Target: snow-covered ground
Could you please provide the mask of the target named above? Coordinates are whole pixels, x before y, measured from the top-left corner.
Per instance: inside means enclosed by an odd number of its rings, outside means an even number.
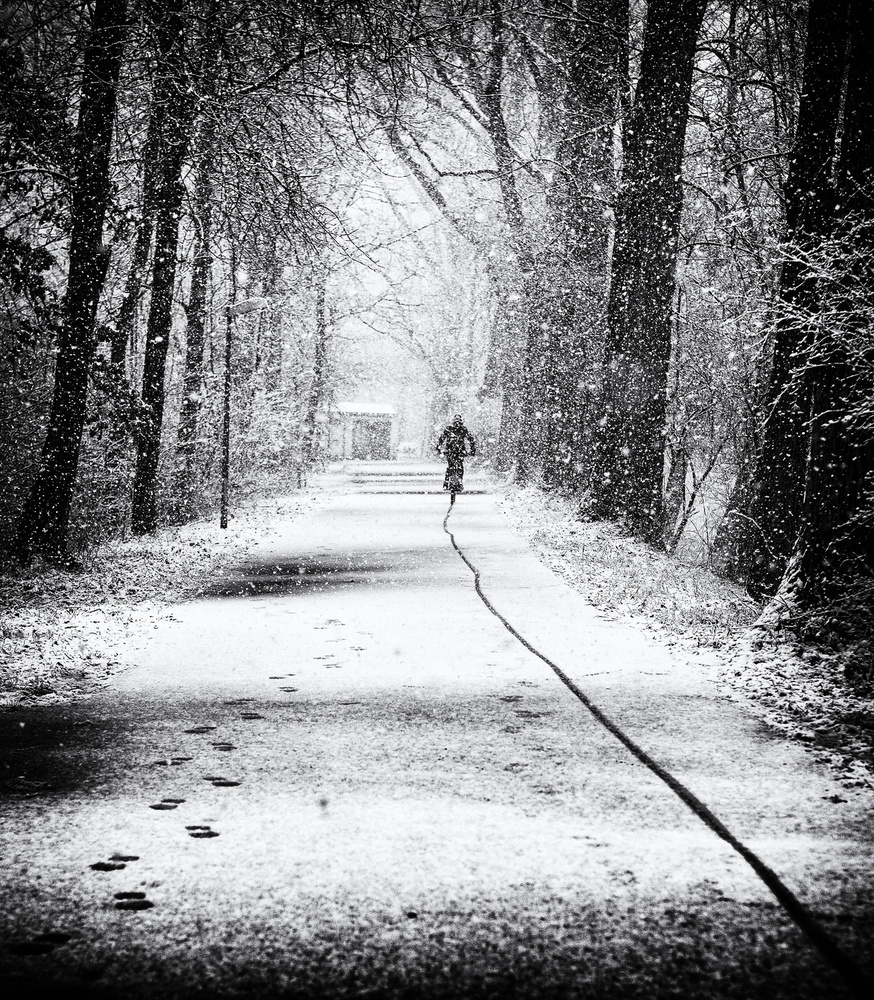
[[[614,525],[578,521],[573,501],[532,488],[503,487],[502,509],[516,528],[528,539],[543,561],[607,616],[643,627],[663,645],[680,647],[710,672],[724,693],[753,707],[767,723],[807,745],[817,758],[833,767],[848,789],[874,789],[874,697],[848,683],[842,651],[803,645],[794,638],[754,627],[761,608],[739,587],[714,575],[705,568],[687,565],[628,537]]]
[[[199,556],[184,571],[165,555],[165,585],[175,580],[187,596],[129,639],[122,670],[90,698],[0,713],[0,984],[17,997],[72,995],[75,990],[140,999],[275,996],[453,1000],[693,997],[727,1000],[850,1000],[846,989],[749,865],[750,851],[770,867],[833,938],[864,967],[871,968],[871,796],[856,788],[851,796],[826,768],[715,689],[710,649],[674,646],[591,604],[546,567],[499,509],[493,488],[473,475],[448,520],[457,543],[479,569],[482,590],[530,646],[523,645],[487,608],[443,528],[447,507],[440,467],[356,466],[324,478],[321,495],[270,502],[223,554],[204,544],[215,570],[207,582]],[[689,794],[748,847],[745,856],[692,806]],[[576,690],[564,684],[531,647],[559,663]],[[647,764],[616,732],[622,732],[649,756]],[[160,578],[162,541],[150,557]],[[174,553],[187,535],[170,533]]]
[[[535,489],[493,485],[500,490],[502,510],[548,565],[604,614],[644,628],[663,645],[683,648],[732,697],[751,703],[765,721],[806,744],[817,757],[834,767],[849,787],[874,787],[874,698],[847,682],[841,651],[804,646],[794,639],[754,628],[760,607],[739,587],[698,566],[690,566],[631,539],[613,525],[579,522],[572,501]],[[156,536],[105,544],[92,556],[84,572],[73,574],[44,567],[0,576],[0,708],[51,703],[86,696],[117,670],[132,635],[149,631],[178,601],[190,598],[274,529],[275,519],[311,510],[324,492],[312,489],[254,501],[236,509],[228,531],[222,531],[214,518],[160,531]]]
[[[71,573],[43,565],[0,575],[0,709],[13,709],[20,705],[49,704],[87,696],[116,671],[133,636],[153,629],[175,603],[191,598],[275,527],[275,519],[313,508],[317,501],[316,492],[305,490],[282,496],[250,501],[233,512],[228,530],[219,529],[218,517],[160,530],[156,535],[106,543],[89,555],[81,572]]]

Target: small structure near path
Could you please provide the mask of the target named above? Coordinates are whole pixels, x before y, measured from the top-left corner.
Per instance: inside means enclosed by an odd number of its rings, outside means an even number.
[[[328,413],[327,452],[332,459],[370,460],[383,461],[396,459],[398,442],[398,422],[396,408],[390,404],[376,403],[341,402],[334,405]]]

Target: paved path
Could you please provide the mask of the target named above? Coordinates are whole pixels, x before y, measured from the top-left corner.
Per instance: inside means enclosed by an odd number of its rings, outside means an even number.
[[[4,796],[0,920],[0,974],[23,995],[159,997],[263,996],[336,997],[836,998],[850,995],[743,860],[592,718],[579,701],[486,610],[441,526],[446,507],[437,467],[360,466],[345,476],[325,477],[326,495],[311,515],[283,524],[205,599],[181,606],[131,655],[135,664],[89,702],[0,717],[0,747],[13,792]],[[632,630],[604,620],[546,569],[502,517],[493,497],[484,492],[460,496],[450,523],[499,609],[646,749],[707,803],[736,834],[774,868],[847,951],[872,968],[872,816],[864,801],[830,802],[847,795],[806,755],[715,694],[694,668]]]

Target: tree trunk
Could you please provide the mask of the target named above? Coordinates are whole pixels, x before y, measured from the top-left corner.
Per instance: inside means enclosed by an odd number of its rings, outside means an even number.
[[[489,43],[484,64],[484,76],[472,78],[477,99],[485,114],[484,125],[492,145],[500,194],[509,232],[509,244],[519,270],[520,308],[512,311],[522,313],[526,327],[530,326],[533,280],[535,266],[520,193],[516,180],[516,155],[511,145],[503,105],[507,50],[507,27],[505,22],[502,0],[490,0],[488,7]],[[525,405],[532,395],[528,388],[532,385],[531,373],[526,362],[522,366],[521,378],[517,383],[515,372],[505,371],[505,380],[513,383],[509,393],[515,399],[505,400],[504,412],[507,416],[519,414],[519,422],[502,420],[500,453],[511,439],[516,448],[516,476],[522,483],[527,478],[532,461],[531,443],[535,438],[536,417],[533,404]],[[502,454],[502,465],[507,461]]]
[[[137,309],[140,299],[154,231],[154,216],[157,196],[159,143],[164,129],[165,105],[157,95],[160,85],[157,81],[150,109],[146,142],[143,151],[143,183],[140,218],[137,225],[134,246],[123,295],[111,341],[111,362],[119,375],[123,375],[128,346],[132,338]]]
[[[790,161],[785,193],[788,237],[801,252],[784,263],[780,281],[781,319],[776,323],[771,375],[765,403],[766,421],[754,474],[751,500],[744,508],[739,496],[731,507],[740,513],[740,536],[737,546],[736,571],[754,596],[773,593],[783,574],[799,530],[807,459],[808,402],[800,373],[811,334],[805,319],[817,311],[819,290],[802,257],[818,246],[831,230],[834,202],[832,167],[835,154],[845,62],[848,0],[811,0],[797,131]]]
[[[504,386],[498,440],[495,456],[495,466],[498,471],[506,472],[512,468],[514,456],[518,453],[518,442],[521,422],[520,415],[521,406],[519,398],[519,388],[514,384]]]
[[[558,46],[567,81],[555,156],[556,169],[549,196],[552,237],[550,250],[538,263],[539,284],[532,316],[533,336],[529,337],[530,365],[538,370],[532,379],[542,412],[540,448],[544,484],[565,489],[579,480],[587,458],[585,395],[581,387],[592,378],[591,363],[601,355],[603,332],[600,328],[606,299],[610,226],[606,211],[614,186],[613,127],[623,73],[620,59],[627,46],[628,0],[611,0],[607,4],[581,0],[556,23]]]
[[[137,535],[153,532],[157,528],[156,485],[164,407],[166,358],[171,334],[173,297],[177,260],[179,219],[184,191],[181,173],[188,146],[191,123],[191,101],[182,68],[183,22],[178,9],[168,9],[157,28],[160,58],[161,98],[166,104],[165,128],[160,141],[160,164],[155,219],[155,244],[150,307],[147,328],[141,397],[145,414],[138,438],[138,450],[132,500],[131,531]]]
[[[193,223],[195,230],[195,240],[189,301],[186,311],[186,349],[182,399],[177,434],[176,456],[181,487],[184,493],[191,489],[199,419],[203,398],[204,378],[203,365],[206,331],[207,298],[213,262],[212,247],[212,232],[213,196],[211,170],[215,125],[211,114],[203,123],[199,138],[194,191]]]
[[[874,26],[867,5],[855,0],[851,7],[849,58],[837,188],[836,237],[831,247],[840,257],[838,285],[825,291],[824,316],[808,360],[806,375],[809,403],[806,472],[797,540],[777,597],[777,605],[787,602],[794,608],[806,609],[826,604],[860,581],[874,577],[874,527],[872,521],[874,438],[870,424],[870,407],[874,394],[874,378],[869,361],[871,289],[874,284],[874,67],[871,60]]]
[[[263,370],[263,383],[265,391],[269,394],[275,393],[281,388],[282,378],[283,347],[282,340],[282,313],[278,306],[281,276],[280,262],[277,253],[275,236],[270,246],[264,279],[264,295],[273,305],[266,315],[262,315],[263,325],[262,330],[263,334],[260,364]]]
[[[589,514],[597,518],[623,520],[637,535],[655,544],[661,541],[664,523],[663,506],[664,437],[668,364],[671,338],[671,319],[682,196],[681,170],[696,43],[706,4],[704,0],[652,0],[648,7],[639,82],[625,138],[623,174],[618,193],[603,378],[604,407],[597,436]]]
[[[207,327],[207,304],[213,265],[212,239],[213,231],[213,175],[220,108],[216,101],[221,60],[221,44],[225,36],[223,21],[215,20],[210,25],[200,53],[198,77],[200,98],[197,114],[198,123],[194,169],[192,223],[195,233],[189,300],[186,310],[186,346],[182,396],[177,430],[176,457],[177,502],[182,516],[191,516],[197,475],[195,468],[200,417],[204,399],[204,355]]]
[[[302,457],[304,466],[307,470],[312,466],[316,452],[316,417],[324,399],[327,373],[328,331],[326,308],[326,291],[327,273],[323,266],[319,266],[316,273],[316,324],[313,366],[313,376],[308,396],[307,407],[303,428]]]
[[[501,398],[501,416],[497,440],[494,451],[496,468],[503,472],[512,469],[517,453],[519,425],[521,366],[519,359],[523,352],[525,340],[524,317],[520,317],[510,301],[510,293],[500,272],[488,261],[486,267],[494,292],[495,303],[491,317],[490,341],[483,384],[479,392],[480,398]]]
[[[16,545],[19,557],[26,562],[36,550],[51,559],[62,560],[66,557],[68,527],[86,410],[88,375],[95,344],[96,311],[108,264],[108,251],[103,245],[103,225],[111,197],[110,156],[116,108],[118,80],[127,34],[127,0],[96,0],[88,46],[84,55],[82,91],[76,138],[75,170],[71,212],[71,235],[65,317],[59,340],[53,399],[40,467],[20,521]]]

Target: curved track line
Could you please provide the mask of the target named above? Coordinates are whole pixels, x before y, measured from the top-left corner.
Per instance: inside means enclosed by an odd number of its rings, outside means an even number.
[[[447,524],[452,510],[451,504],[443,520],[443,530],[448,535],[455,550],[473,574],[475,590],[487,608],[526,649],[546,664],[599,722],[645,766],[666,784],[700,820],[729,845],[743,858],[772,893],[786,912],[838,974],[854,994],[867,1000],[874,994],[874,986],[854,960],[845,952],[772,869],[738,839],[699,798],[633,740],[589,698],[559,666],[533,646],[496,608],[482,590],[480,572],[458,544]]]

